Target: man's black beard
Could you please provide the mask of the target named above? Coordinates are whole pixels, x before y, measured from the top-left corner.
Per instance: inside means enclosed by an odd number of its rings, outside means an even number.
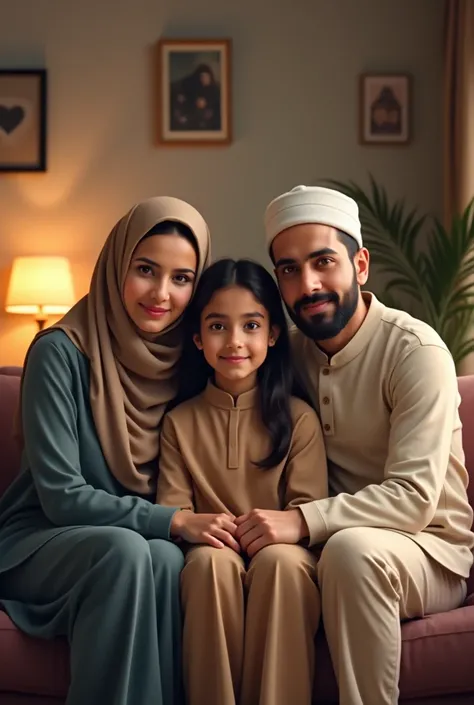
[[[295,324],[306,336],[317,342],[334,338],[345,328],[353,316],[357,308],[359,296],[359,287],[354,273],[353,281],[349,290],[344,295],[341,302],[339,295],[334,292],[326,294],[319,293],[304,297],[297,301],[293,309],[287,306],[288,313]],[[334,314],[330,317],[325,313],[317,313],[309,318],[301,316],[301,311],[304,306],[322,302],[334,303],[335,309]]]

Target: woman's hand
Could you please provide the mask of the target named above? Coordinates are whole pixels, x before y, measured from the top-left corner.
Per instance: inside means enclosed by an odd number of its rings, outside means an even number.
[[[240,546],[234,537],[237,527],[234,522],[235,516],[224,514],[197,514],[190,511],[184,510],[175,512],[171,522],[170,531],[172,537],[178,537],[190,543],[200,543],[207,544],[216,548],[222,548],[226,545],[240,554]]]

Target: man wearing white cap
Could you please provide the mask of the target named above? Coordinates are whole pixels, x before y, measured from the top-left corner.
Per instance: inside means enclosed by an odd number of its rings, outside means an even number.
[[[360,292],[369,275],[369,252],[363,247],[357,202],[333,189],[300,186],[270,202],[265,215],[267,243],[284,301],[296,327],[292,332],[295,369],[319,413],[324,430],[329,466],[330,497],[284,513],[258,511],[240,523],[238,534],[243,548],[306,539],[311,546],[323,545],[317,572],[325,630],[338,683],[341,705],[395,705],[398,701],[401,640],[400,620],[455,608],[463,602],[466,591],[465,581],[472,563],[472,513],[466,496],[467,474],[464,466],[456,373],[449,350],[433,329],[405,313],[383,306],[372,293]]]

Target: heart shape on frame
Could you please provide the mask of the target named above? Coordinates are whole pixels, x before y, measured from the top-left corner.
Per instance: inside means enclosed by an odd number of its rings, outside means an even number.
[[[8,135],[14,132],[22,123],[25,117],[25,112],[24,108],[18,105],[10,107],[0,104],[0,130],[2,130]]]
[[[0,94],[0,147],[4,147],[10,149],[14,149],[23,141],[34,125],[35,106],[32,100],[24,97],[4,95]]]

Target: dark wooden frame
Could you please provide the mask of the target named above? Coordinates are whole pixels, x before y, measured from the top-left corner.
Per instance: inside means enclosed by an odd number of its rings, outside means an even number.
[[[158,58],[157,62],[158,72],[157,86],[158,90],[157,111],[157,140],[160,145],[169,146],[222,146],[229,145],[232,141],[232,40],[227,38],[195,39],[176,39],[166,38],[158,41]],[[225,57],[225,65],[221,80],[222,105],[226,108],[223,112],[223,136],[212,137],[209,131],[203,134],[202,138],[186,137],[186,132],[176,131],[176,138],[166,135],[166,120],[165,111],[169,105],[164,94],[169,89],[169,77],[165,77],[165,52],[175,49],[189,49],[196,46],[196,51],[217,50],[222,52]],[[198,131],[193,131],[195,136]]]
[[[14,163],[2,163],[0,160],[0,172],[44,172],[47,168],[47,71],[44,69],[8,69],[4,70],[0,70],[0,79],[5,76],[14,77],[20,77],[25,76],[37,78],[39,85],[39,103],[38,107],[39,117],[39,125],[37,126],[38,138],[38,157],[36,163],[32,164]],[[1,100],[1,86],[0,88],[0,102]]]
[[[413,91],[413,80],[411,75],[407,73],[397,73],[382,72],[378,73],[364,73],[360,75],[359,80],[359,144],[367,146],[405,146],[411,143],[413,126],[413,101],[412,97]],[[407,81],[407,133],[406,138],[400,139],[390,139],[382,135],[375,139],[367,139],[364,133],[365,111],[366,104],[365,99],[367,80],[372,78],[403,79]]]

